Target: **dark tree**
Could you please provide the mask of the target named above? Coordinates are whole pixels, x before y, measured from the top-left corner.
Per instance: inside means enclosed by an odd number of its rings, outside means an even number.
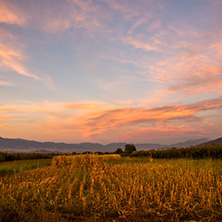
[[[123,152],[124,151],[120,148],[116,148],[118,149],[114,152],[117,154],[122,154]]]
[[[130,154],[134,151],[136,151],[136,147],[132,144],[126,144],[125,147],[125,153]]]

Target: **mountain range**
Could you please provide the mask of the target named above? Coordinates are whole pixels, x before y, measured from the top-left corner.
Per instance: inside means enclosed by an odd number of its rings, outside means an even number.
[[[222,137],[218,138],[214,140],[208,141],[202,144],[199,145],[205,145],[209,144],[210,145],[222,144]]]
[[[0,137],[0,151],[18,153],[18,152],[37,153],[70,153],[75,152],[82,153],[80,152],[90,151],[94,152],[98,151],[105,152],[112,152],[119,148],[124,149],[126,143],[112,143],[105,145],[98,143],[86,143],[72,144],[64,143],[44,142],[40,142],[32,140],[16,139],[12,139],[4,138]],[[169,148],[176,147],[174,148],[186,147],[199,144],[210,143],[209,139],[203,138],[195,140],[188,140],[184,142],[177,143],[168,145],[149,143],[138,144],[134,144],[138,150],[161,149],[165,148]],[[221,142],[222,138],[219,138]]]

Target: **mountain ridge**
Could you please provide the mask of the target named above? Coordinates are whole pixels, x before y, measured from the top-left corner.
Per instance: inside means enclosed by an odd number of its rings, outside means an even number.
[[[12,139],[0,137],[0,151],[11,152],[40,152],[40,150],[48,151],[53,152],[63,152],[67,153],[76,152],[80,152],[90,151],[94,152],[98,151],[105,152],[112,152],[119,148],[123,149],[126,143],[124,142],[115,143],[111,143],[104,145],[97,143],[84,142],[82,143],[67,143],[61,142],[57,143],[53,142],[40,142],[33,140],[27,140],[18,138],[16,139]],[[137,150],[161,149],[165,148],[169,148],[173,147],[178,148],[186,146],[190,146],[208,142],[209,140],[205,138],[194,140],[188,140],[184,142],[177,143],[168,145],[166,143],[165,145],[156,143],[143,143],[135,144]]]
[[[214,145],[218,144],[222,144],[222,137],[212,140],[206,142],[199,145],[206,145],[210,144]]]

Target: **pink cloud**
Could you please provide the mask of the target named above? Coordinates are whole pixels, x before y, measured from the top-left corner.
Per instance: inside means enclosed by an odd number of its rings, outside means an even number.
[[[21,26],[25,25],[26,24],[26,20],[24,14],[19,10],[14,5],[9,3],[9,1],[5,1],[1,0],[0,3],[0,23],[15,24]]]
[[[123,42],[126,44],[127,44],[131,45],[137,49],[142,49],[146,51],[158,51],[158,48],[155,46],[146,42],[144,42],[131,38],[126,38],[122,40],[124,41]]]
[[[6,81],[0,80],[0,86],[14,86],[14,84],[10,82]]]
[[[200,64],[200,62],[196,61],[196,65],[194,65],[199,67],[192,67],[186,66],[186,68],[189,68],[184,72],[184,76],[181,80],[180,78],[180,83],[175,84],[170,86],[168,89],[174,91],[185,91],[186,93],[193,94],[202,93],[207,91],[208,92],[220,93],[221,91],[222,79],[222,66],[218,65],[212,65]]]
[[[21,49],[17,48],[19,47],[11,46],[15,44],[13,42],[12,45],[6,44],[8,45],[0,43],[0,59],[1,59],[0,63],[1,63],[6,67],[12,70],[13,70],[19,74],[28,77],[33,78],[42,82],[51,87],[53,87],[53,83],[51,77],[47,75],[45,77],[41,77],[28,71],[24,65],[24,61],[27,59]],[[0,39],[1,41],[1,37]]]
[[[101,104],[95,103],[70,103],[66,105],[65,104],[65,108],[72,109],[92,109],[101,107]]]
[[[58,33],[66,31],[74,28],[77,29],[81,28],[86,30],[87,31],[93,32],[96,30],[103,29],[101,20],[102,21],[101,17],[105,17],[103,16],[105,15],[100,12],[102,11],[100,7],[95,5],[92,1],[82,2],[84,1],[75,0],[71,0],[64,4],[58,4],[56,9],[50,10],[50,5],[47,6],[48,10],[43,10],[43,14],[44,20],[40,21],[40,25],[41,25],[44,31],[51,33]],[[46,4],[48,3],[43,3]]]
[[[6,121],[10,120],[7,115],[0,114],[0,121]]]
[[[0,63],[1,67],[6,68],[13,70],[19,74],[28,77],[41,81],[52,88],[53,88],[53,84],[52,80],[50,76],[46,75],[43,78],[38,75],[34,74],[27,69],[24,64],[27,59],[28,59],[23,50],[24,46],[24,42],[20,42],[19,38],[12,33],[12,32],[2,26],[0,29]],[[0,0],[0,23],[4,23],[17,25],[23,27],[28,25],[29,19],[27,13],[22,10],[17,4],[12,4],[8,1],[4,1]],[[5,81],[3,85],[7,85]],[[1,80],[1,86],[3,83]]]
[[[220,32],[216,34],[204,32],[190,42],[184,41],[186,40],[175,42],[175,43],[170,50],[173,52],[172,56],[169,56],[161,61],[154,63],[153,67],[149,67],[151,76],[155,79],[155,76],[159,76],[159,79],[165,81],[168,85],[167,89],[176,92],[183,93],[187,96],[204,93],[204,92],[221,93],[222,75],[222,68],[221,63],[222,49],[221,38],[222,36]]]
[[[11,111],[15,111],[17,109],[11,106],[0,106],[0,111],[5,112]]]
[[[138,60],[135,58],[136,65],[144,70],[141,73],[147,80],[159,83],[165,86],[166,94],[168,90],[182,94],[185,96],[191,96],[196,94],[200,94],[204,92],[209,92],[219,94],[221,93],[222,73],[221,59],[222,57],[222,32],[219,30],[205,31],[207,30],[196,30],[184,24],[175,24],[156,31],[150,38],[146,33],[137,36],[125,38],[125,44],[130,44],[136,48],[141,48],[145,51],[154,50],[162,54],[160,57],[145,55],[140,56]]]

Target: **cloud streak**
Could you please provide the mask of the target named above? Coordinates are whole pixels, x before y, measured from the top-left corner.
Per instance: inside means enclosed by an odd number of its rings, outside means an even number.
[[[123,40],[125,44],[127,44],[131,45],[137,49],[142,49],[146,51],[158,51],[158,48],[153,45],[150,44],[146,42],[146,43],[130,38],[127,38]]]
[[[10,82],[6,81],[0,80],[0,86],[14,86],[14,84]]]
[[[12,4],[10,4],[8,0],[7,4],[4,0],[1,0],[0,3],[0,23],[15,24],[20,26],[24,26],[26,23],[25,15],[17,8]]]
[[[29,77],[40,81],[53,88],[53,83],[51,77],[46,74],[44,78],[31,72],[26,68],[25,63],[28,59],[23,50],[25,44],[11,31],[3,27],[0,27],[0,65],[14,71],[19,74],[23,76]],[[23,12],[20,8],[15,5],[5,1],[1,0],[0,3],[0,24],[4,23],[8,25],[15,25],[22,28],[26,28],[29,24],[27,13]]]
[[[21,75],[22,75],[33,78],[37,80],[41,80],[40,79],[38,76],[31,73],[27,71],[25,67],[22,64],[23,59],[24,61],[24,57],[21,52],[12,48],[8,46],[6,46],[2,44],[0,44],[0,57],[3,64],[8,67],[15,71]]]
[[[28,71],[26,67],[23,64],[26,58],[25,57],[21,51],[22,50],[19,50],[7,45],[4,45],[0,43],[0,59],[1,59],[0,63],[6,67],[10,69],[23,76],[29,77],[42,82],[47,85],[53,88],[53,82],[50,76],[46,75],[45,77],[41,77]]]

